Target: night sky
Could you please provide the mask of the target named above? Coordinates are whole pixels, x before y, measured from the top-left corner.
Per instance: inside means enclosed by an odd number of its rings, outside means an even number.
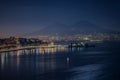
[[[87,21],[100,27],[105,28],[103,29],[113,30],[117,32],[120,32],[120,0],[1,0],[0,3],[0,36],[19,36],[40,30],[52,24],[56,24],[56,23],[68,25],[72,25],[78,22],[83,21]]]

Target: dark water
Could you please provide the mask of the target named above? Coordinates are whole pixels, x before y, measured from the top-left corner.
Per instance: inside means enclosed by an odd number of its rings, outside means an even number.
[[[119,45],[120,47],[120,42],[105,42],[103,43],[97,43],[95,48],[76,49],[59,51],[46,53],[44,54],[42,54],[36,51],[37,52],[23,52],[19,51],[15,52],[3,53],[0,54],[0,80],[120,80],[120,50]]]

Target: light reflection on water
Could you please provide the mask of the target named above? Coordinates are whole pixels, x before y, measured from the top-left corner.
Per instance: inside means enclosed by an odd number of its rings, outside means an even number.
[[[56,63],[56,58],[54,54],[59,51],[60,52],[67,51],[67,49],[65,48],[46,48],[42,49],[41,47],[39,48],[27,50],[21,50],[8,52],[2,53],[0,54],[1,62],[1,70],[5,71],[4,70],[4,69],[9,68],[11,68],[8,70],[12,70],[13,69],[19,71],[21,67],[25,67],[25,69],[27,69],[34,68],[36,72],[41,73],[43,73],[47,71],[56,69],[56,65],[57,67],[58,63]],[[61,63],[57,68],[61,67],[62,66],[66,66],[66,64],[61,65]],[[67,60],[65,59],[63,59],[63,61],[65,60],[67,64]]]
[[[111,56],[107,54],[110,53],[106,51],[102,51],[95,48],[90,48],[86,49],[82,48],[74,48],[70,49],[62,48],[61,49],[55,48],[44,48],[44,49],[40,47],[40,48],[33,49],[29,50],[22,50],[9,52],[3,53],[0,54],[0,72],[2,80],[9,80],[7,79],[16,80],[105,80],[109,79],[112,80],[113,80],[112,78],[110,79],[109,73],[107,73],[107,71],[106,67],[109,67],[109,63],[112,63],[112,57],[109,57]],[[106,74],[107,79],[103,79]]]
[[[101,76],[102,70],[102,64],[90,64],[92,65],[87,65],[75,68],[71,69],[70,72],[73,71],[73,75],[74,74],[76,75],[72,76],[70,80],[98,80],[96,79],[100,74]]]

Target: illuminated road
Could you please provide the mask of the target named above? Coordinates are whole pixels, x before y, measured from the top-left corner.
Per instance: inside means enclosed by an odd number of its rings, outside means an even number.
[[[65,48],[68,46],[66,45],[49,45],[47,46],[31,46],[19,47],[7,49],[4,49],[0,50],[0,54],[2,52],[7,52],[20,50],[29,50],[39,48],[43,49],[48,48],[62,48],[60,49]]]

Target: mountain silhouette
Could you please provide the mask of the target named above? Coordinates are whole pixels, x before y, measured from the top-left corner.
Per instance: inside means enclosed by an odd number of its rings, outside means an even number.
[[[112,32],[101,27],[87,21],[81,21],[79,22],[78,22],[72,25],[67,25],[59,23],[55,23],[48,26],[40,30],[36,31],[32,33],[29,34],[32,35],[51,35],[56,36],[54,35],[60,36],[71,35],[85,33],[89,33],[87,34],[91,33],[100,32],[98,33]]]

